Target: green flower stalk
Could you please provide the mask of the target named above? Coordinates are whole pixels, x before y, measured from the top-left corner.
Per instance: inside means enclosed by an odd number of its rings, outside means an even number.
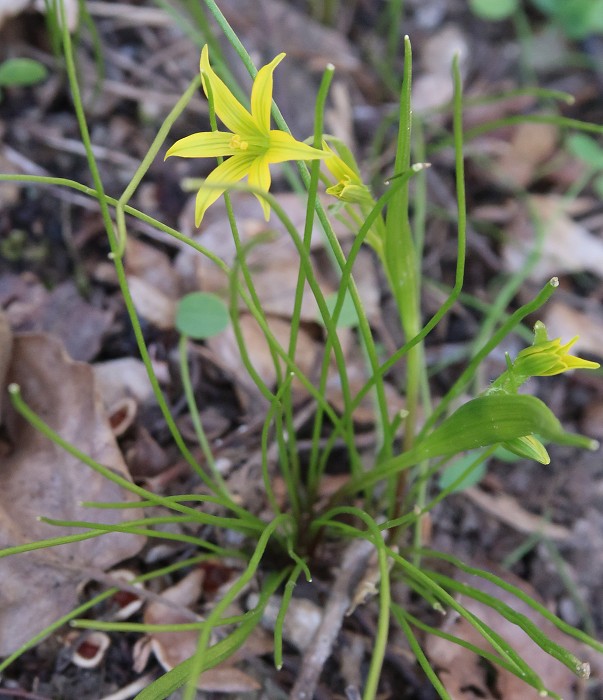
[[[199,226],[207,209],[232,185],[247,176],[249,185],[265,192],[269,190],[271,182],[270,164],[294,160],[308,160],[329,158],[329,153],[296,140],[287,132],[270,129],[274,70],[284,57],[285,53],[280,54],[258,71],[251,92],[251,110],[247,111],[213,70],[209,62],[208,45],[202,48],[200,67],[204,92],[213,105],[216,114],[229,131],[216,131],[196,133],[179,140],[169,149],[165,157],[176,156],[188,158],[228,157],[207,176],[197,195],[195,211],[195,224]],[[267,221],[270,215],[270,207],[261,195],[257,195]]]

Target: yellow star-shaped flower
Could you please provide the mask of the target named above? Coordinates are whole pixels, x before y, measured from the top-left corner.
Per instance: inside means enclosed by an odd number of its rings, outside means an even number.
[[[491,385],[486,393],[493,393],[500,391],[511,393],[516,393],[519,387],[532,377],[544,377],[557,375],[573,369],[596,369],[600,367],[599,363],[568,354],[568,352],[578,339],[578,335],[563,345],[560,338],[549,341],[545,325],[541,321],[537,321],[534,327],[535,336],[533,345],[526,348],[519,352],[514,362],[508,361],[509,367]]]
[[[553,376],[574,369],[596,369],[601,365],[597,363],[568,354],[568,350],[577,342],[578,336],[563,345],[560,338],[549,340],[547,334],[546,328],[541,321],[537,321],[534,327],[535,339],[533,345],[520,351],[512,367],[522,376]]]
[[[178,140],[168,151],[165,158],[172,156],[199,158],[223,156],[227,158],[210,173],[199,190],[196,200],[195,223],[199,226],[206,210],[233,184],[247,176],[249,185],[268,192],[271,183],[270,164],[293,160],[309,160],[326,158],[330,154],[296,140],[288,133],[270,128],[274,70],[286,55],[282,52],[270,63],[259,70],[253,84],[251,95],[251,111],[246,110],[210,66],[207,45],[202,48],[200,67],[204,92],[212,97],[215,113],[229,131],[200,132]],[[270,207],[261,196],[256,195],[263,209],[266,220],[270,219]]]

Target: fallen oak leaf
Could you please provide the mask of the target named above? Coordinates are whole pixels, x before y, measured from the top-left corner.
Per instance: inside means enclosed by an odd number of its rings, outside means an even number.
[[[41,515],[60,520],[90,520],[119,524],[138,516],[132,511],[113,510],[96,513],[79,505],[82,501],[132,501],[134,497],[100,475],[91,471],[77,459],[52,442],[7,406],[4,423],[13,450],[3,459],[0,498],[0,548],[9,547],[72,533],[39,521]],[[138,552],[144,543],[141,537],[120,533],[113,533],[90,540],[42,549],[0,559],[0,657],[10,654],[58,618],[68,613],[77,604],[79,584],[86,579],[88,568],[107,569]],[[113,436],[95,386],[91,367],[68,358],[59,340],[43,333],[15,335],[12,356],[6,380],[19,385],[25,401],[51,428],[80,450],[125,478],[129,478],[126,466]]]

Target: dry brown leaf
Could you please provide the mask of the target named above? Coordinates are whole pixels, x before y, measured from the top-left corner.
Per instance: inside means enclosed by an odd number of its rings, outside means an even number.
[[[282,0],[223,0],[221,8],[235,28],[237,24],[248,29],[255,27],[253,39],[260,42],[265,49],[269,41],[271,50],[284,48],[290,55],[299,59],[312,61],[316,69],[322,71],[329,62],[334,64],[338,69],[351,71],[360,68],[360,61],[353,45],[337,30],[328,28],[316,21],[309,18],[307,13],[298,10]]]
[[[169,670],[193,655],[196,649],[199,632],[192,630],[173,632],[151,632],[151,646],[156,657],[165,669]],[[184,608],[194,605],[200,596],[204,573],[201,569],[196,568],[175,585],[163,591],[161,597]],[[190,623],[191,618],[174,608],[157,602],[152,602],[146,608],[144,614],[144,624],[167,624]]]
[[[243,388],[248,395],[239,397],[246,404],[250,396],[253,401],[261,401],[262,396],[243,365],[232,327],[229,327],[222,333],[208,340],[207,344],[215,357],[215,362],[234,377],[238,386]],[[268,386],[273,386],[276,381],[276,373],[268,345],[262,332],[254,318],[247,313],[240,316],[241,331],[250,360],[259,375]],[[302,328],[299,333],[296,360],[301,370],[306,376],[310,375],[316,367],[318,346]],[[268,321],[270,329],[278,342],[286,349],[290,333],[290,324],[280,318],[270,317]]]
[[[62,340],[69,355],[76,360],[91,361],[100,351],[104,334],[108,331],[113,321],[113,312],[100,309],[83,300],[74,282],[69,280],[58,285],[49,294],[38,278],[31,274],[26,273],[20,276],[7,274],[0,285],[0,296],[6,309],[6,314],[14,331],[42,331],[51,333]]]
[[[199,631],[162,632],[151,632],[151,647],[158,660],[166,670],[170,670],[196,653]],[[198,688],[208,692],[220,692],[224,693],[247,692],[258,690],[260,686],[255,679],[231,665],[236,660],[232,657],[224,664],[204,671],[197,684]],[[196,568],[175,585],[162,592],[161,597],[184,608],[194,605],[199,598],[206,573],[202,568]],[[147,607],[144,614],[145,624],[174,624],[191,622],[191,618],[173,607],[157,602],[152,602]]]
[[[554,276],[583,271],[588,271],[600,276],[603,269],[603,239],[594,235],[584,226],[573,219],[572,215],[578,207],[590,206],[591,204],[579,201],[567,202],[564,198],[552,195],[534,195],[528,198],[528,207],[520,209],[517,217],[509,228],[509,235],[503,247],[503,258],[507,271],[514,273],[524,265],[527,255],[534,249],[536,242],[533,220],[535,214],[544,233],[542,252],[530,275],[530,279],[540,282]]]
[[[143,280],[172,299],[177,299],[180,293],[179,278],[169,257],[159,249],[130,236],[127,241],[125,255],[125,265],[126,273]]]
[[[562,302],[555,301],[548,304],[543,318],[550,338],[561,337],[564,341],[570,339],[577,335],[578,339],[572,347],[571,354],[587,353],[599,358],[603,358],[603,313],[594,311],[587,314],[576,310],[570,306]]]
[[[464,490],[463,494],[483,510],[515,530],[524,534],[532,534],[539,533],[543,536],[552,540],[560,542],[567,541],[572,533],[564,526],[548,522],[540,516],[535,515],[524,509],[516,499],[504,493],[489,494],[475,486]]]
[[[173,328],[176,310],[176,305],[174,300],[168,296],[162,291],[144,279],[132,275],[128,275],[128,286],[135,306],[138,313],[145,319],[161,330],[168,330]]]
[[[515,128],[511,141],[502,156],[497,162],[495,167],[491,168],[491,173],[495,180],[505,185],[511,184],[515,188],[526,188],[534,178],[537,167],[543,163],[555,153],[559,132],[557,126],[550,124],[522,123]]]
[[[132,511],[86,509],[79,505],[81,501],[132,501],[133,496],[98,474],[43,436],[10,408],[6,414],[6,429],[13,448],[2,464],[2,488],[0,492],[0,546],[7,547],[66,534],[72,531],[38,522],[38,516],[67,520],[86,520],[117,524],[139,516]],[[7,655],[77,604],[77,586],[87,578],[89,568],[104,570],[137,553],[143,544],[142,538],[119,533],[0,559],[0,656]],[[87,365],[72,360],[66,355],[60,342],[50,336],[39,334],[16,335],[7,381],[17,383],[27,404],[63,438],[83,452],[123,477],[129,477],[95,389],[92,369]]]
[[[32,0],[0,0],[0,27],[2,27],[7,19],[18,15],[32,6],[40,12],[46,12],[46,6],[43,0],[36,0],[32,4]],[[78,24],[79,12],[79,5],[77,0],[64,0],[65,15],[67,19],[67,25],[70,32],[74,32]]]
[[[153,397],[153,390],[143,362],[135,358],[125,357],[93,364],[93,369],[99,390],[106,407],[111,406],[123,398],[132,397],[141,405]]]
[[[235,667],[227,665],[221,665],[204,671],[198,683],[197,687],[206,692],[230,694],[252,692],[259,690],[262,687],[258,681],[248,674]]]
[[[471,651],[440,637],[430,636],[426,639],[425,650],[446,689],[455,700],[499,700],[537,700],[540,696],[538,692],[506,670],[496,667],[496,678],[487,678],[487,669]],[[545,685],[563,697],[570,698],[576,678],[572,672],[558,661],[544,652],[517,626],[501,616],[489,606],[462,595],[460,601],[467,609],[511,644],[522,658],[531,666],[542,679]],[[554,641],[575,651],[577,644],[565,636],[550,623],[539,616],[526,604],[491,582],[475,577],[467,577],[466,583],[478,588],[502,601],[517,612],[526,616],[538,625],[539,629]],[[492,650],[478,632],[464,618],[450,613],[445,619],[442,630],[484,649]],[[538,601],[538,594],[528,584],[507,572],[497,572],[500,576],[522,589]]]
[[[465,70],[469,49],[466,38],[456,25],[449,24],[425,40],[422,45],[421,54],[424,71],[413,81],[413,110],[418,113],[423,113],[447,103],[453,97],[453,83],[450,71],[450,66],[455,56],[458,56],[461,72]]]
[[[233,192],[232,198],[243,246],[253,244],[246,254],[246,260],[251,272],[255,288],[265,313],[289,318],[293,310],[299,267],[299,255],[293,242],[281,223],[274,214],[268,224],[261,217],[261,210],[254,198]],[[230,280],[214,263],[188,246],[177,256],[176,267],[183,280],[183,285],[190,290],[197,289],[226,295]],[[231,267],[236,259],[236,251],[223,204],[221,201],[213,205],[204,221],[202,232],[198,239],[201,244]],[[298,231],[303,231],[305,216],[305,206],[302,199],[293,194],[278,194],[277,199]],[[307,284],[302,297],[301,318],[306,321],[316,321],[318,317],[318,306]],[[322,235],[317,224],[313,233],[312,249],[322,248]],[[332,293],[333,289],[317,272],[318,281],[324,294]]]

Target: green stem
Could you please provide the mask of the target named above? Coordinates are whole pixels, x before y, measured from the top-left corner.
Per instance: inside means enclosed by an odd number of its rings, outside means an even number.
[[[419,332],[421,327],[419,295],[419,282],[414,242],[409,219],[409,189],[407,181],[388,207],[385,225],[384,260],[386,273],[400,316],[401,325],[406,339],[414,338]],[[409,39],[404,37],[404,69],[402,87],[400,95],[398,137],[394,170],[397,176],[410,170],[411,135],[411,114],[412,52]],[[423,362],[422,344],[418,343],[409,350],[406,356],[405,391],[406,411],[403,451],[411,450],[414,441],[419,404],[420,384]],[[396,517],[400,512],[402,498],[406,488],[406,471],[399,473],[390,507]]]
[[[457,201],[457,255],[455,283],[450,299],[456,300],[462,289],[464,276],[466,249],[466,199],[463,149],[463,125],[462,121],[463,109],[463,103],[462,80],[460,72],[458,55],[454,56],[452,68],[454,89],[453,102],[453,127],[455,158],[455,174]],[[428,461],[422,461],[419,466],[417,476],[419,486],[415,505],[419,513],[423,511],[427,497],[428,483],[427,473],[428,467]],[[413,542],[417,548],[421,546],[423,529],[420,517],[415,524],[413,535]],[[422,361],[421,369],[425,372],[425,365]],[[418,558],[415,564],[419,564]]]
[[[120,197],[116,206],[116,223],[119,235],[117,256],[122,257],[127,243],[127,235],[125,221],[125,206],[129,201],[148,170],[167,137],[172,126],[183,111],[196,91],[200,88],[201,80],[200,75],[197,75],[177,102],[161,125],[152,143],[129,183]]]
[[[188,363],[187,351],[189,339],[185,335],[181,335],[178,343],[181,375],[181,379],[191,418],[196,435],[208,465],[213,475],[215,482],[215,490],[223,496],[230,502],[232,497],[224,480],[217,467],[210,445],[203,427],[191,381]]]
[[[153,364],[149,354],[128,285],[125,270],[120,257],[120,245],[113,226],[103,185],[93,151],[76,74],[71,39],[65,19],[63,0],[59,0],[61,4],[63,43],[67,73],[72,94],[75,111],[83,144],[85,148],[88,164],[94,184],[110,246],[120,289],[131,322],[137,345],[147,372],[154,394],[171,435],[184,458],[204,482],[211,488],[211,483],[188,449],[172,416],[154,371]]]

